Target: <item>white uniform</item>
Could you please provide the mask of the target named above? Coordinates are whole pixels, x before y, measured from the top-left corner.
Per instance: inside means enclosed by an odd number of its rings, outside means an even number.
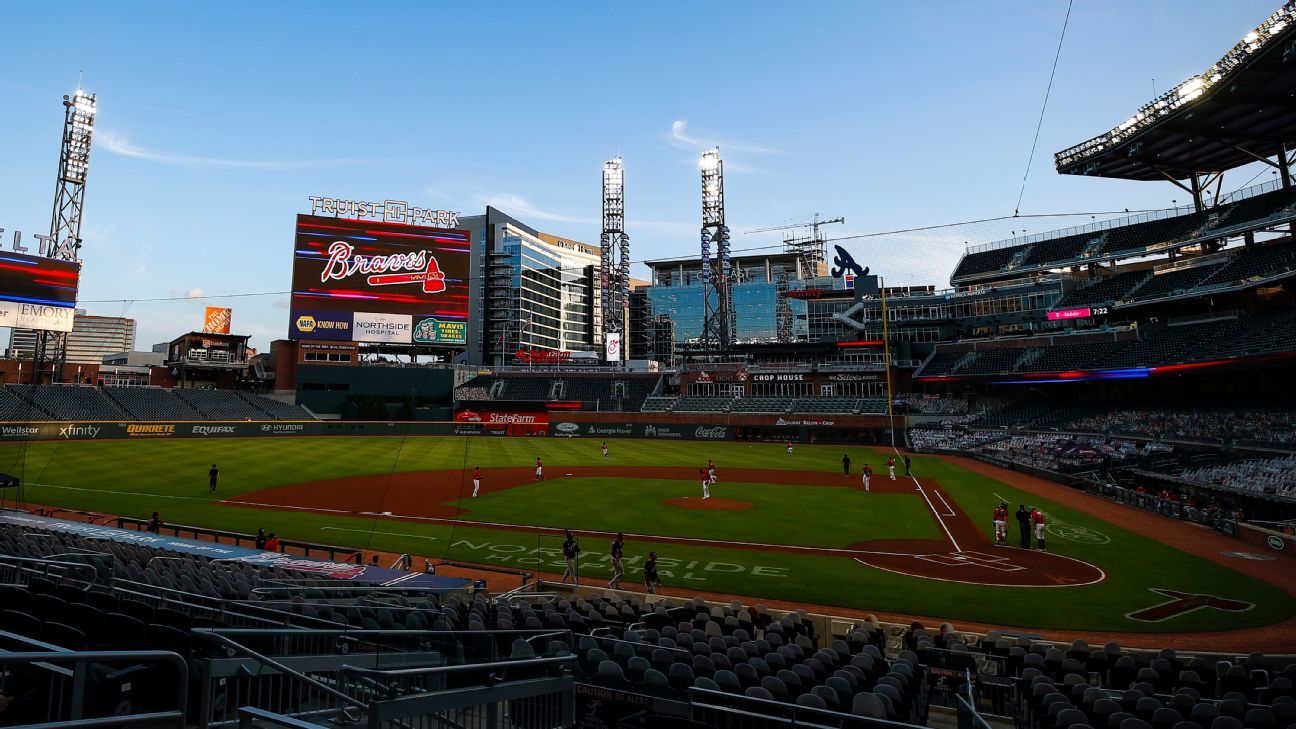
[[[472,495],[474,498],[478,496],[480,485],[480,479],[474,477],[473,482],[473,491]]]
[[[710,484],[714,485],[716,482],[716,476],[714,467],[710,467],[708,471]]]
[[[605,459],[608,457],[608,447],[605,443],[602,447],[602,454]]]
[[[895,471],[895,465],[889,465],[889,470],[890,480],[896,480]]]
[[[709,478],[703,478],[701,483],[702,487],[703,499],[709,499],[710,496],[709,491]]]
[[[535,476],[537,480],[542,479],[543,477],[543,466],[537,466],[535,470]]]
[[[869,473],[865,472],[862,477],[865,492],[870,490],[870,483],[871,477]]]

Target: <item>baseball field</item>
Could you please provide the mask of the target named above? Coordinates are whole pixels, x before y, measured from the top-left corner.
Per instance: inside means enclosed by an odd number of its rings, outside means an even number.
[[[1119,633],[1194,633],[1248,630],[1290,632],[1296,602],[1283,580],[1266,578],[1284,567],[1230,556],[1215,545],[1224,537],[971,460],[914,455],[912,478],[888,479],[885,462],[890,449],[798,445],[790,455],[782,444],[614,440],[605,460],[595,439],[428,437],[290,437],[197,440],[42,442],[0,445],[0,469],[23,479],[29,503],[137,517],[159,511],[166,522],[250,532],[262,527],[283,537],[550,573],[561,572],[561,529],[570,527],[581,540],[581,582],[604,584],[612,572],[606,550],[612,533],[626,532],[626,586],[640,585],[640,566],[650,550],[658,552],[661,582],[672,589],[1026,628]],[[1019,549],[1016,521],[1010,516],[1009,546],[994,546],[991,512],[1000,501],[1037,507],[1047,514],[1047,551]],[[703,500],[699,471],[712,459],[717,467],[717,483]],[[221,470],[217,494],[208,494],[207,473],[213,463]],[[865,463],[875,469],[870,490],[864,492],[859,474]],[[482,468],[482,493],[472,498],[472,470]],[[545,479],[534,478],[536,458],[544,459]],[[851,457],[851,476],[842,475],[842,455]]]

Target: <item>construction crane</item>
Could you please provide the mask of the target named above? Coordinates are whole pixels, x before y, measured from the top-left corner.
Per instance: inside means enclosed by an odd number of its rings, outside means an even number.
[[[844,217],[821,219],[820,214],[816,212],[813,221],[760,228],[744,231],[745,234],[749,234],[785,230],[790,231],[784,236],[784,252],[797,254],[807,271],[812,271],[825,260],[825,240],[820,231],[820,226],[846,222]],[[810,235],[798,235],[795,231],[800,231],[809,228]]]

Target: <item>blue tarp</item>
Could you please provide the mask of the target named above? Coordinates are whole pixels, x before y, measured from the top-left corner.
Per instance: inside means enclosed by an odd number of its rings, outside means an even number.
[[[216,559],[238,561],[266,568],[275,567],[364,584],[452,590],[465,588],[471,584],[470,580],[329,560],[253,549],[231,545],[76,522],[37,516],[24,512],[0,511],[0,523],[61,532],[92,539],[102,539]]]

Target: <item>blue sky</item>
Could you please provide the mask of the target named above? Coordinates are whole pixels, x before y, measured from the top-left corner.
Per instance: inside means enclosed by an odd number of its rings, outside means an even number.
[[[820,212],[848,219],[825,232],[848,235],[1012,214],[1067,4],[1061,1],[1018,2],[554,3],[27,3],[6,5],[6,41],[0,48],[0,227],[32,234],[48,228],[62,117],[61,97],[78,83],[99,94],[99,114],[88,182],[82,298],[91,313],[137,317],[140,349],[200,325],[203,304],[232,305],[235,329],[263,348],[287,332],[286,295],[220,299],[217,295],[288,290],[293,220],[310,194],[365,199],[393,198],[472,214],[490,203],[552,233],[597,243],[601,163],[620,152],[626,164],[627,220],[635,260],[695,253],[699,214],[698,151],[717,143],[726,161],[727,216],[737,248],[778,243],[778,234],[743,235],[738,232]],[[1052,213],[1166,207],[1187,197],[1171,185],[1061,177],[1052,170],[1052,154],[1117,124],[1160,92],[1205,69],[1278,6],[1277,0],[1151,1],[1076,0],[1021,212]],[[1019,220],[848,244],[856,258],[895,283],[946,283],[964,245],[1045,229],[1042,222]],[[1245,169],[1226,176],[1225,189],[1241,186],[1259,170]],[[187,300],[148,303],[137,299],[177,296]]]

